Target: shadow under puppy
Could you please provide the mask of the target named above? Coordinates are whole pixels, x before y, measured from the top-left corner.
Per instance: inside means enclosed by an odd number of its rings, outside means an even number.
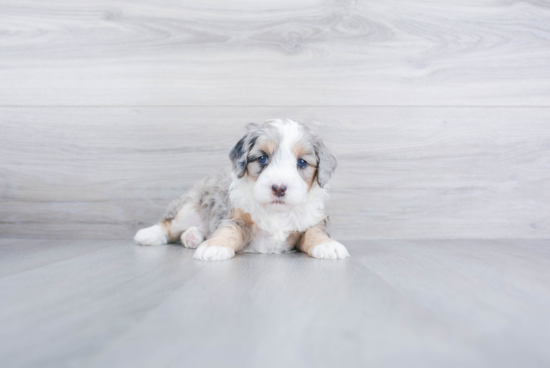
[[[328,199],[327,184],[338,163],[320,139],[305,126],[293,120],[268,120],[262,125],[252,124],[247,125],[247,133],[232,149],[229,156],[233,164],[232,172],[223,171],[208,177],[199,182],[187,193],[170,204],[164,217],[158,224],[139,230],[134,238],[141,245],[159,245],[180,240],[185,247],[197,248],[193,258],[201,260],[222,260],[234,257],[236,252],[279,253],[291,251],[296,248],[312,257],[324,259],[341,259],[349,257],[347,249],[340,243],[331,239],[325,230],[327,219],[324,209]]]

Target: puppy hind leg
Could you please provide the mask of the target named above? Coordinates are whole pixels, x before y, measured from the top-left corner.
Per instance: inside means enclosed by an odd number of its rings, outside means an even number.
[[[177,200],[172,202],[169,206],[165,216],[160,222],[150,227],[139,230],[136,234],[134,238],[137,243],[143,245],[161,245],[180,240],[181,234],[186,230],[193,227],[197,228],[200,234],[204,233],[201,218],[199,213],[192,201],[184,197],[183,200]],[[200,240],[197,233],[196,241]]]
[[[134,239],[138,244],[150,246],[167,244],[168,240],[168,235],[166,231],[159,223],[150,227],[139,230],[135,235]]]
[[[165,218],[158,223],[152,226],[145,228],[139,230],[135,235],[134,239],[138,244],[143,245],[147,245],[151,246],[162,245],[172,242],[176,241],[179,237],[180,232],[177,232],[177,227],[173,225],[173,219],[167,219]],[[172,235],[176,231],[177,236]]]
[[[183,232],[181,236],[181,242],[186,248],[190,248],[194,249],[195,248],[202,243],[205,239],[203,232],[200,229],[196,227],[190,227],[190,228]]]
[[[191,202],[181,207],[181,208],[173,218],[161,220],[161,225],[165,228],[168,234],[169,242],[175,242],[181,239],[183,246],[194,248],[204,239],[202,221],[199,212]],[[183,234],[188,230],[192,230],[187,233],[190,241],[187,245],[184,243]],[[187,246],[192,244],[190,243],[196,243],[196,246]],[[191,234],[193,234],[193,241],[191,241]]]

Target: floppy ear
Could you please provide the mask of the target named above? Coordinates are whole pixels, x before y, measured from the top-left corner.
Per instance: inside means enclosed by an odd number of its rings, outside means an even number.
[[[314,146],[318,160],[317,173],[317,180],[320,187],[323,188],[328,182],[330,178],[335,170],[337,166],[337,161],[335,157],[318,137],[315,142]]]
[[[229,156],[233,164],[233,171],[239,179],[243,177],[246,171],[247,161],[246,154],[247,156],[247,151],[245,151],[244,147],[246,136],[242,137],[236,145],[231,149]]]
[[[243,177],[246,172],[248,161],[247,156],[250,151],[254,145],[259,135],[259,125],[253,123],[249,123],[246,127],[248,131],[246,135],[240,139],[230,152],[229,155],[233,165],[233,171],[239,179]]]

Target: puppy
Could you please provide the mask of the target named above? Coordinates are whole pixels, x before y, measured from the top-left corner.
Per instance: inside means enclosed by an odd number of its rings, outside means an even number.
[[[155,225],[139,230],[135,236],[135,241],[142,245],[159,245],[180,240],[186,248],[196,248],[194,258],[200,260],[224,260],[234,257],[236,252],[279,253],[292,251],[296,248],[314,258],[327,259],[343,259],[349,257],[347,249],[340,243],[331,239],[325,230],[328,218],[324,210],[328,198],[327,184],[337,164],[336,160],[321,140],[305,126],[291,120],[270,120],[260,125],[248,124],[246,135],[233,147],[229,154],[232,164],[232,172],[220,172],[199,182],[187,193],[170,204],[162,220]]]

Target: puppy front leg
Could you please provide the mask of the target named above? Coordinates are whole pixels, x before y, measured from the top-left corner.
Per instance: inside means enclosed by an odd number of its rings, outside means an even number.
[[[236,252],[242,249],[245,245],[250,231],[248,226],[242,221],[233,219],[225,222],[220,225],[211,238],[203,242],[196,250],[193,257],[198,260],[223,260],[233,258]]]
[[[326,232],[326,219],[325,219],[313,227],[307,230],[302,236],[298,243],[297,248],[301,251],[308,254],[310,257],[322,259],[342,259],[347,258],[350,256],[345,246],[329,237]]]

